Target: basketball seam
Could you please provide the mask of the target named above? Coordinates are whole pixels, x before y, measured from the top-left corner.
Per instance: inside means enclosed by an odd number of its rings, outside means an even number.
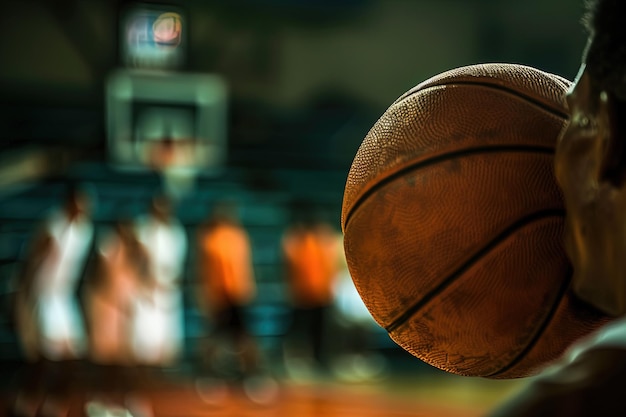
[[[534,335],[522,350],[506,365],[497,371],[484,376],[486,377],[495,378],[511,369],[521,361],[535,346],[554,317],[558,308],[562,301],[564,296],[570,285],[573,272],[572,268],[570,266],[567,279],[563,281],[557,297],[552,305],[550,310],[537,329]]]
[[[544,102],[530,95],[524,93],[516,89],[512,89],[502,85],[487,82],[465,81],[454,81],[452,82],[447,82],[437,83],[426,86],[398,99],[392,105],[400,103],[418,93],[421,93],[432,88],[454,86],[464,86],[468,85],[475,86],[480,86],[497,90],[513,95],[526,100],[532,104],[556,116],[567,120],[569,117],[568,113],[551,106]]]
[[[350,221],[354,212],[367,200],[369,196],[376,192],[381,188],[408,172],[418,170],[428,166],[447,161],[463,155],[464,156],[484,153],[505,153],[509,152],[516,153],[522,152],[531,153],[540,153],[552,155],[555,152],[554,147],[521,145],[511,145],[501,146],[491,146],[468,148],[442,154],[424,161],[417,162],[406,166],[394,173],[384,178],[361,195],[354,203],[345,217],[343,229],[347,230]]]
[[[404,324],[423,307],[442,292],[465,272],[488,253],[516,231],[529,224],[542,219],[550,217],[565,217],[565,209],[547,209],[532,213],[516,221],[508,226],[493,239],[483,247],[472,255],[460,266],[443,280],[420,300],[415,303],[402,314],[385,327],[389,334]]]

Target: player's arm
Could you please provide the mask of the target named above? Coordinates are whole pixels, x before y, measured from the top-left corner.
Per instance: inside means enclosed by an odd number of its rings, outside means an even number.
[[[623,416],[626,408],[626,400],[623,382],[626,377],[626,349],[618,347],[600,347],[590,349],[582,353],[572,362],[556,366],[530,382],[525,389],[491,413],[488,417],[537,417],[548,416],[552,417]]]

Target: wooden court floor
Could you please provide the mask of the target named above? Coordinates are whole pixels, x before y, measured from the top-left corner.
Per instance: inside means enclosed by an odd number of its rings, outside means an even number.
[[[439,376],[414,379],[409,378],[395,379],[391,377],[384,380],[362,384],[348,384],[330,380],[310,382],[279,381],[279,391],[274,401],[264,405],[255,404],[238,389],[230,388],[221,400],[208,403],[202,399],[192,382],[183,380],[161,382],[150,389],[135,393],[153,405],[154,417],[245,417],[249,416],[268,417],[413,417],[481,417],[520,384],[515,381],[498,381],[480,380],[451,376]],[[77,388],[71,395],[68,417],[88,417],[84,407],[90,398],[90,393]],[[1,416],[9,416],[7,405],[13,393],[9,390],[3,393]]]

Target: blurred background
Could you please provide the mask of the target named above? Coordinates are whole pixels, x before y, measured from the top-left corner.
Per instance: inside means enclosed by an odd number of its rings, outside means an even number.
[[[255,294],[242,309],[245,326],[257,343],[269,372],[279,380],[299,382],[320,380],[349,384],[370,384],[436,404],[456,397],[461,407],[483,411],[518,384],[455,377],[438,371],[402,351],[364,313],[342,265],[340,249],[331,278],[332,299],[327,300],[322,348],[327,361],[324,372],[312,372],[285,340],[295,319],[285,239],[292,224],[315,219],[330,228],[340,248],[340,212],[344,183],[353,157],[365,134],[389,105],[406,90],[437,73],[460,66],[486,62],[522,63],[572,79],[577,71],[586,36],[579,22],[584,2],[564,0],[268,0],[190,1],[25,0],[4,2],[0,16],[0,220],[0,370],[11,376],[27,361],[14,315],[14,300],[35,233],[52,210],[62,206],[67,191],[77,183],[89,188],[90,212],[96,243],[122,219],[138,219],[147,214],[156,195],[165,195],[185,241],[175,288],[180,292],[181,346],[166,372],[198,379],[205,343],[217,325],[202,302],[202,255],[198,235],[217,204],[228,199],[249,240]],[[75,286],[80,299],[81,282],[87,278],[82,273]],[[435,395],[432,380],[442,387]],[[9,389],[13,379],[2,377]],[[361,340],[357,350],[349,341]]]

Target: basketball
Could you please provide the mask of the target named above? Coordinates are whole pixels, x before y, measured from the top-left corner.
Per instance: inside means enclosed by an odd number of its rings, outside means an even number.
[[[422,82],[398,98],[371,128],[358,150],[349,171],[344,192],[341,219],[347,263],[356,288],[373,317],[398,345],[428,364],[454,374],[492,378],[515,378],[533,375],[559,356],[574,342],[608,321],[606,317],[582,303],[569,291],[572,272],[563,244],[565,208],[553,171],[553,157],[558,136],[568,118],[564,95],[571,82],[557,76],[526,66],[511,64],[482,64],[453,69]]]

